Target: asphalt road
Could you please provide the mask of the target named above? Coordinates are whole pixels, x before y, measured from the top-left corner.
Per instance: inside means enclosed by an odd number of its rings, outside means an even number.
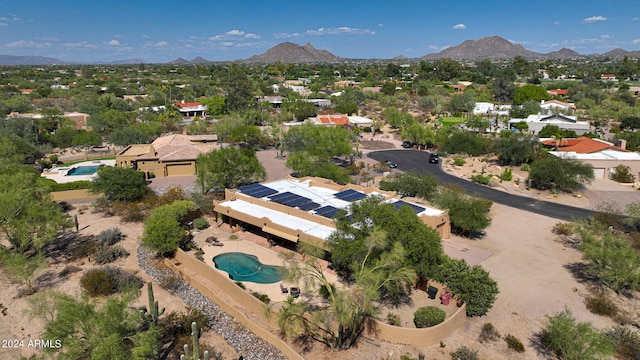
[[[395,150],[386,150],[368,153],[368,157],[378,161],[384,161],[389,160],[398,164],[398,170],[405,171],[409,171],[414,170],[420,173],[428,173],[438,178],[441,184],[451,184],[463,188],[467,194],[484,198],[505,205],[527,211],[559,219],[565,221],[572,221],[591,217],[595,212],[591,210],[564,205],[511,194],[496,190],[489,187],[468,181],[449,174],[442,170],[441,164],[432,164],[428,163],[429,152],[420,151]]]

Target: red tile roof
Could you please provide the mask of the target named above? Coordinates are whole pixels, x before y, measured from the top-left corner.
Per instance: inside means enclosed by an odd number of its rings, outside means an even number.
[[[331,114],[327,115],[319,115],[318,114],[317,119],[321,124],[334,125],[341,125],[341,126],[350,124],[349,123],[348,116],[343,114]]]
[[[182,103],[176,103],[175,105],[179,108],[197,107],[201,105],[201,103],[199,102],[186,102]]]
[[[559,147],[557,151],[564,152],[574,152],[580,154],[584,154],[593,153],[609,149],[625,152],[629,151],[601,141],[599,141],[586,137],[580,137],[580,138],[552,139],[542,141],[543,145],[551,147]]]
[[[561,96],[565,96],[568,94],[568,90],[566,89],[554,89],[552,90],[548,90],[548,92],[550,95]]]

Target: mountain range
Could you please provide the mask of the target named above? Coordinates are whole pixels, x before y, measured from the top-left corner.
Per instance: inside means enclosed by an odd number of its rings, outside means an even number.
[[[633,58],[640,58],[640,51],[628,51],[618,48],[602,54],[581,55],[573,50],[565,48],[548,53],[539,53],[528,50],[520,44],[515,44],[499,36],[492,36],[473,40],[468,40],[456,46],[448,47],[440,52],[425,55],[415,60],[431,60],[447,58],[458,60],[469,60],[473,61],[485,59],[498,60],[508,60],[518,56],[529,59],[573,59],[591,57],[604,57],[617,58],[625,56]],[[284,42],[276,45],[260,55],[254,55],[247,59],[234,60],[238,62],[253,63],[272,63],[276,62],[289,63],[334,63],[350,60],[339,57],[325,50],[318,50],[308,42],[303,46],[289,42]],[[0,55],[0,65],[39,65],[68,64],[72,63],[46,57],[34,56],[20,56]],[[204,64],[213,62],[197,56],[194,60],[188,60],[181,58],[168,62],[170,64]],[[130,59],[102,64],[131,64],[144,63],[142,59]],[[398,56],[391,60],[412,60],[404,56]]]

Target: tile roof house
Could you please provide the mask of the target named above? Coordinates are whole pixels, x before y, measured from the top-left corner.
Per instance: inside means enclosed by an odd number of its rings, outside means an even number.
[[[197,173],[195,161],[198,155],[208,152],[217,148],[217,135],[202,135],[190,136],[177,134],[160,137],[151,144],[140,144],[130,145],[116,155],[116,166],[129,167],[144,172],[147,178],[183,175],[196,175]]]
[[[541,139],[542,145],[552,150],[548,154],[567,159],[574,159],[591,164],[594,168],[594,173],[596,178],[608,178],[615,167],[619,165],[624,165],[629,167],[636,178],[640,179],[640,154],[626,150],[623,145],[617,146],[607,141],[585,137],[577,138],[553,139]]]
[[[207,107],[199,102],[182,102],[174,104],[178,109],[181,114],[182,114],[183,118],[192,118],[196,117],[204,118],[206,114]]]
[[[575,111],[576,107],[574,103],[569,103],[557,100],[552,100],[546,101],[542,100],[540,106],[542,111],[546,113],[553,112],[558,112],[569,113]]]
[[[326,115],[318,115],[314,120],[315,124],[319,125],[334,126],[346,126],[350,125],[349,119],[347,115],[343,114],[328,114]]]

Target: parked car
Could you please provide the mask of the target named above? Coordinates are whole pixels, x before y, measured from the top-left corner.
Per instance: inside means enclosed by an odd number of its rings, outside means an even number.
[[[391,168],[393,169],[398,167],[398,165],[397,164],[392,162],[388,160],[384,162],[386,164]]]
[[[429,163],[439,163],[439,154],[437,153],[430,153],[429,158]]]
[[[402,142],[402,147],[405,148],[411,148],[412,146],[412,145],[411,141],[406,140]]]

